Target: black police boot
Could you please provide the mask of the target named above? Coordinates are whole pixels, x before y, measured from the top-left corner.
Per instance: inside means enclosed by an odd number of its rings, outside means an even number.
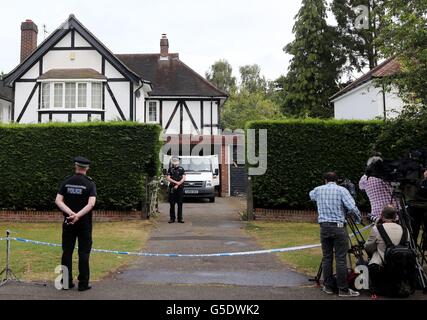
[[[182,220],[181,220],[180,220],[177,222],[182,224],[186,222]]]
[[[175,220],[172,219],[167,222],[170,224],[175,223]]]
[[[80,292],[89,290],[93,287],[89,284],[81,284],[79,283],[78,287],[78,291],[80,291]]]

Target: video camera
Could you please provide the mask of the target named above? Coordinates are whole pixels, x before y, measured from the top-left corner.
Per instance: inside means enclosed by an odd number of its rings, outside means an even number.
[[[423,173],[427,165],[427,149],[416,149],[410,151],[408,157],[398,160],[379,160],[371,164],[367,169],[367,176],[377,177],[378,178],[388,182],[400,182],[412,183],[417,182],[421,179],[423,179]]]

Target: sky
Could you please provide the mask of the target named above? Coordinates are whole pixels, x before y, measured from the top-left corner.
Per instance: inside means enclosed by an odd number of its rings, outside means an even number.
[[[268,80],[273,80],[286,73],[290,58],[282,49],[289,42],[293,39],[292,30],[294,18],[300,6],[301,0],[135,0],[70,0],[66,1],[50,0],[0,1],[0,41],[2,49],[0,55],[0,71],[9,72],[19,63],[20,45],[20,23],[26,19],[32,19],[39,27],[39,43],[44,40],[43,24],[51,33],[72,13],[114,53],[159,53],[159,42],[162,33],[167,33],[170,45],[170,52],[179,52],[181,60],[203,75],[216,60],[227,59],[233,65],[233,71],[237,77],[239,66],[256,63],[260,65],[262,72]]]

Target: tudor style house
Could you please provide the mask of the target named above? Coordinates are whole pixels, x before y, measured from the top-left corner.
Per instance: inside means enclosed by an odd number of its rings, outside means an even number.
[[[177,53],[169,53],[169,43],[165,34],[161,37],[159,54],[114,54],[72,15],[37,47],[37,27],[30,19],[21,24],[21,63],[3,79],[12,92],[10,102],[3,114],[8,114],[7,121],[18,123],[42,123],[54,121],[67,122],[122,120],[161,124],[167,134],[183,134],[216,135],[220,124],[220,109],[227,98],[227,94],[217,88],[181,61]]]

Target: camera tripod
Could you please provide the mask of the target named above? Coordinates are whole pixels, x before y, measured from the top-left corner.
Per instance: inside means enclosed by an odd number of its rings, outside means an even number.
[[[347,216],[346,219],[349,227],[356,241],[356,244],[353,244],[352,239],[349,234],[348,237],[350,245],[350,249],[348,251],[348,262],[351,267],[352,264],[352,260],[351,256],[353,255],[356,260],[356,265],[362,264],[366,264],[364,256],[364,248],[365,240],[352,216]],[[317,286],[320,286],[321,282],[321,279],[323,271],[323,258],[319,266],[317,274],[314,278],[309,279],[310,282],[316,282]]]
[[[6,232],[6,266],[0,273],[0,287],[11,281],[13,281],[20,282],[20,281],[13,272],[10,267],[10,248],[11,250],[10,243],[11,239],[10,238],[10,232],[8,229]]]
[[[427,277],[426,273],[423,268],[423,263],[426,262],[425,253],[421,246],[418,246],[416,240],[413,236],[413,231],[412,227],[411,220],[412,219],[407,210],[407,205],[405,196],[402,191],[400,187],[400,183],[392,183],[393,190],[392,195],[392,199],[399,205],[398,212],[399,221],[403,229],[409,231],[408,243],[409,241],[409,247],[415,252],[416,256],[416,268],[418,281],[420,286],[424,293],[427,293]],[[425,235],[425,229],[423,235],[423,240]]]

